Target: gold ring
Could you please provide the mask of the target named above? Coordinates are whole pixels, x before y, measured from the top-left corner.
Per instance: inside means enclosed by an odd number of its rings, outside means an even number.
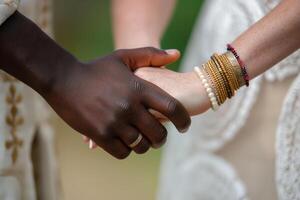
[[[133,149],[134,148],[142,141],[143,137],[140,133],[138,137],[133,143],[132,143],[128,146]]]

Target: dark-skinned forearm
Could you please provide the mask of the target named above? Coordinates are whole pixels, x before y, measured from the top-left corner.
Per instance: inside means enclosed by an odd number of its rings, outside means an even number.
[[[0,68],[9,74],[15,77],[31,87],[42,95],[45,95],[46,91],[49,91],[53,82],[60,76],[67,73],[62,73],[60,72],[68,70],[68,66],[75,66],[71,63],[79,62],[72,55],[58,45],[49,37],[36,25],[34,23],[18,12],[15,12],[0,28]]]

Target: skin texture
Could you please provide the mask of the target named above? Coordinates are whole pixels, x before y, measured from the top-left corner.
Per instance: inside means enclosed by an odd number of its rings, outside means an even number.
[[[206,111],[210,106],[209,100],[205,90],[204,90],[203,86],[199,80],[198,76],[194,72],[186,73],[180,73],[176,72],[166,69],[158,69],[152,70],[154,69],[150,68],[145,68],[137,69],[135,73],[137,76],[154,84],[166,91],[179,101],[185,103],[183,104],[188,105],[187,109],[190,115],[193,116]],[[159,115],[159,113],[154,113],[158,118],[166,120],[163,116]]]
[[[242,59],[246,64],[250,78],[253,79],[267,70],[300,48],[300,0],[283,0],[279,5],[263,18],[238,37],[232,44],[236,49]],[[210,108],[210,103],[207,97],[200,98],[196,95],[206,96],[206,92],[202,86],[193,82],[200,82],[192,72],[186,73],[177,73],[169,71],[165,69],[158,69],[145,68],[137,70],[136,74],[144,79],[149,81],[160,87],[183,103],[191,115],[201,114]],[[128,7],[138,7],[141,5],[130,4],[131,0],[123,1],[123,10],[118,11],[123,13],[122,20],[115,14],[115,21],[119,20],[124,23],[132,17],[133,13],[128,12]],[[127,38],[121,38],[122,32],[115,34],[118,44],[130,44],[132,47],[133,38],[147,38],[147,34],[142,35],[138,32],[132,34],[138,34]],[[135,13],[137,18],[142,19],[148,19],[151,16],[139,16],[142,15],[150,15],[151,12],[145,12],[141,13]],[[160,2],[152,3],[152,11],[158,10],[160,6]],[[125,32],[129,31],[126,26],[123,26],[118,23],[115,25],[122,27],[114,30],[121,30]],[[166,19],[165,15],[155,11],[155,15],[159,15],[162,21]],[[153,42],[145,45],[150,45],[158,42],[161,38],[151,38]],[[146,0],[141,0],[139,4],[151,4]],[[149,23],[145,20],[143,21],[139,20],[138,23]],[[158,32],[164,28],[160,27],[156,31]],[[139,42],[135,41],[137,47]],[[194,102],[189,100],[195,98]],[[121,40],[129,40],[125,42]],[[165,70],[162,74],[161,70]],[[168,6],[171,8],[172,4]],[[140,26],[137,24],[134,26]],[[152,28],[155,29],[154,25]]]
[[[147,66],[158,67],[176,61],[180,55],[177,50],[165,51],[152,48],[147,48],[128,50],[118,50],[109,55],[87,63],[82,63],[69,53],[58,45],[38,28],[35,24],[21,14],[17,12],[0,27],[0,63],[1,69],[22,81],[35,90],[49,103],[57,114],[68,124],[77,131],[94,140],[96,144],[118,159],[126,158],[132,150],[128,147],[141,133],[144,140],[133,150],[138,153],[145,153],[151,146],[156,148],[161,146],[165,141],[167,132],[160,122],[151,115],[148,109],[152,109],[162,114],[172,121],[179,131],[185,131],[190,125],[190,117],[181,103],[155,85],[135,76],[132,71],[138,68]]]
[[[163,34],[165,28],[168,23],[172,13],[174,7],[175,7],[176,0],[150,0],[152,1],[144,0],[126,0],[122,1],[116,0],[112,0],[112,5],[113,27],[114,31],[115,45],[116,49],[131,48],[138,48],[146,46],[160,47],[160,41],[159,41]],[[87,137],[84,136],[83,139],[85,143],[89,144],[91,149],[95,149],[97,146],[94,142]],[[165,122],[165,117],[157,112],[151,112],[156,114],[157,116],[161,116]],[[139,14],[137,17],[137,12]]]

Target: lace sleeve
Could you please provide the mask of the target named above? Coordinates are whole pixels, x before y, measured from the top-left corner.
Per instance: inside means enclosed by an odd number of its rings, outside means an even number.
[[[20,0],[0,0],[0,25],[10,16],[17,10]]]

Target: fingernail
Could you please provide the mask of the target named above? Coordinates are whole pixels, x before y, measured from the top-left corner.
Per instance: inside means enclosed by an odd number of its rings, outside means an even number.
[[[93,141],[91,140],[89,140],[89,149],[93,149]]]
[[[96,149],[98,147],[94,141],[93,144],[93,149]]]
[[[176,49],[169,49],[164,51],[166,52],[166,53],[170,55],[175,55],[179,54],[179,51]]]
[[[183,134],[187,132],[188,132],[188,131],[190,127],[188,127],[186,128],[179,131],[179,132]]]

